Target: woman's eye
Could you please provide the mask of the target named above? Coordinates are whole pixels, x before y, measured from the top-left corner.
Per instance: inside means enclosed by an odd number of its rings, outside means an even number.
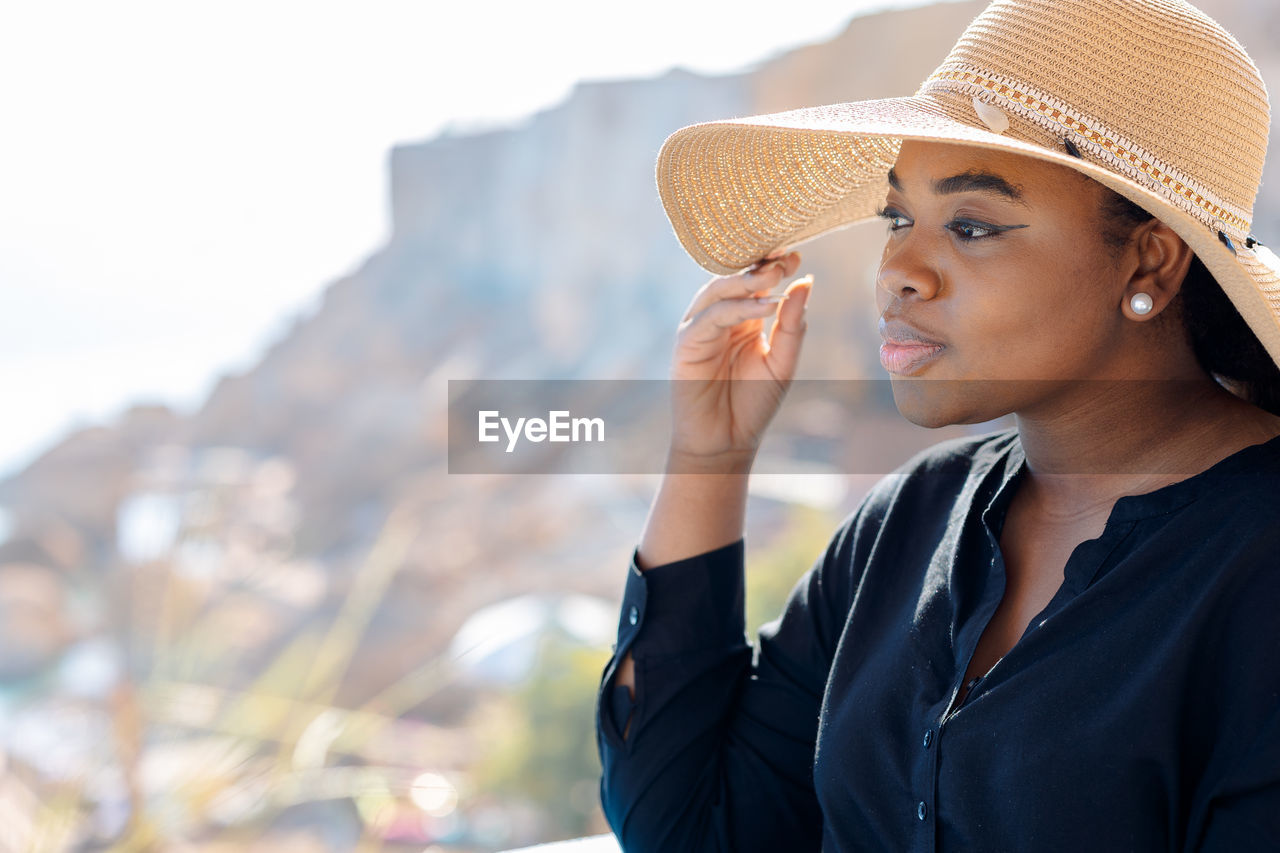
[[[876,211],[878,216],[889,221],[889,231],[896,231],[910,224],[909,220],[899,212],[892,208],[882,208]],[[902,220],[901,224],[898,220]]]
[[[954,220],[945,227],[950,230],[963,242],[973,241],[997,237],[1006,229],[999,227],[987,226],[974,222],[962,220]],[[892,207],[885,207],[876,211],[878,216],[888,221],[890,232],[895,232],[911,225],[910,219]]]
[[[958,221],[952,223],[949,227],[960,239],[966,241],[986,238],[997,235],[999,231],[995,229],[969,222]]]

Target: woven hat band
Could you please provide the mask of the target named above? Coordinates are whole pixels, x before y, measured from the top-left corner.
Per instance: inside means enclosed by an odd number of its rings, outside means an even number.
[[[1251,212],[1229,202],[1202,181],[1155,156],[1143,146],[1051,94],[1028,84],[983,68],[949,63],[933,73],[921,86],[917,94],[926,96],[952,92],[988,104],[1032,122],[1056,140],[1069,141],[1082,157],[1089,157],[1157,193],[1214,232],[1224,232],[1237,243],[1243,243],[1251,232]]]
[[[1240,43],[1216,22],[1184,0],[995,0],[975,18],[922,89],[950,82],[969,89],[971,98],[984,86],[983,98],[1024,116],[1054,135],[1057,151],[1064,136],[1093,162],[1109,166],[1191,214],[1209,230],[1226,233],[1235,243],[1247,237],[1267,151],[1270,107],[1261,74]],[[1043,108],[1064,110],[1072,121],[1062,126]],[[984,88],[990,84],[1007,86],[1007,92]]]

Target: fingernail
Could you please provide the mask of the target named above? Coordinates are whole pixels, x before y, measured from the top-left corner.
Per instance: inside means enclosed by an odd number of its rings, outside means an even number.
[[[764,304],[775,303],[779,302],[784,298],[781,296],[771,296],[767,297],[756,297],[756,302]]]
[[[807,310],[808,299],[812,291],[813,279],[812,273],[799,278],[795,283],[801,285],[800,289],[801,293],[802,309]]]

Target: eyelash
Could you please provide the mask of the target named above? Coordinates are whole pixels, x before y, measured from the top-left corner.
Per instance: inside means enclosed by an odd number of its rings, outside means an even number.
[[[947,227],[952,230],[956,237],[963,242],[971,242],[999,237],[1003,232],[994,228],[965,220],[953,220]],[[877,210],[876,215],[890,221],[888,230],[892,233],[907,226],[895,226],[891,220],[906,217],[895,209],[890,207],[885,207]],[[990,232],[983,235],[976,236],[963,234],[956,230],[952,226],[967,228]]]

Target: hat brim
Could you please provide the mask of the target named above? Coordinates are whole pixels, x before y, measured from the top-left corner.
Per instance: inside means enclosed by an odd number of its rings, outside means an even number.
[[[658,154],[657,173],[658,192],[675,234],[689,255],[706,271],[723,275],[739,272],[780,248],[792,248],[832,231],[874,218],[887,190],[887,174],[904,139],[951,142],[1015,153],[1066,166],[1093,178],[1148,210],[1182,237],[1210,271],[1272,357],[1280,365],[1280,261],[1268,250],[1236,245],[1229,249],[1212,229],[1153,190],[1117,173],[1112,167],[1068,154],[1046,131],[1018,119],[1009,131],[998,133],[956,116],[964,114],[958,103],[928,94],[846,103],[691,125],[670,135]]]

